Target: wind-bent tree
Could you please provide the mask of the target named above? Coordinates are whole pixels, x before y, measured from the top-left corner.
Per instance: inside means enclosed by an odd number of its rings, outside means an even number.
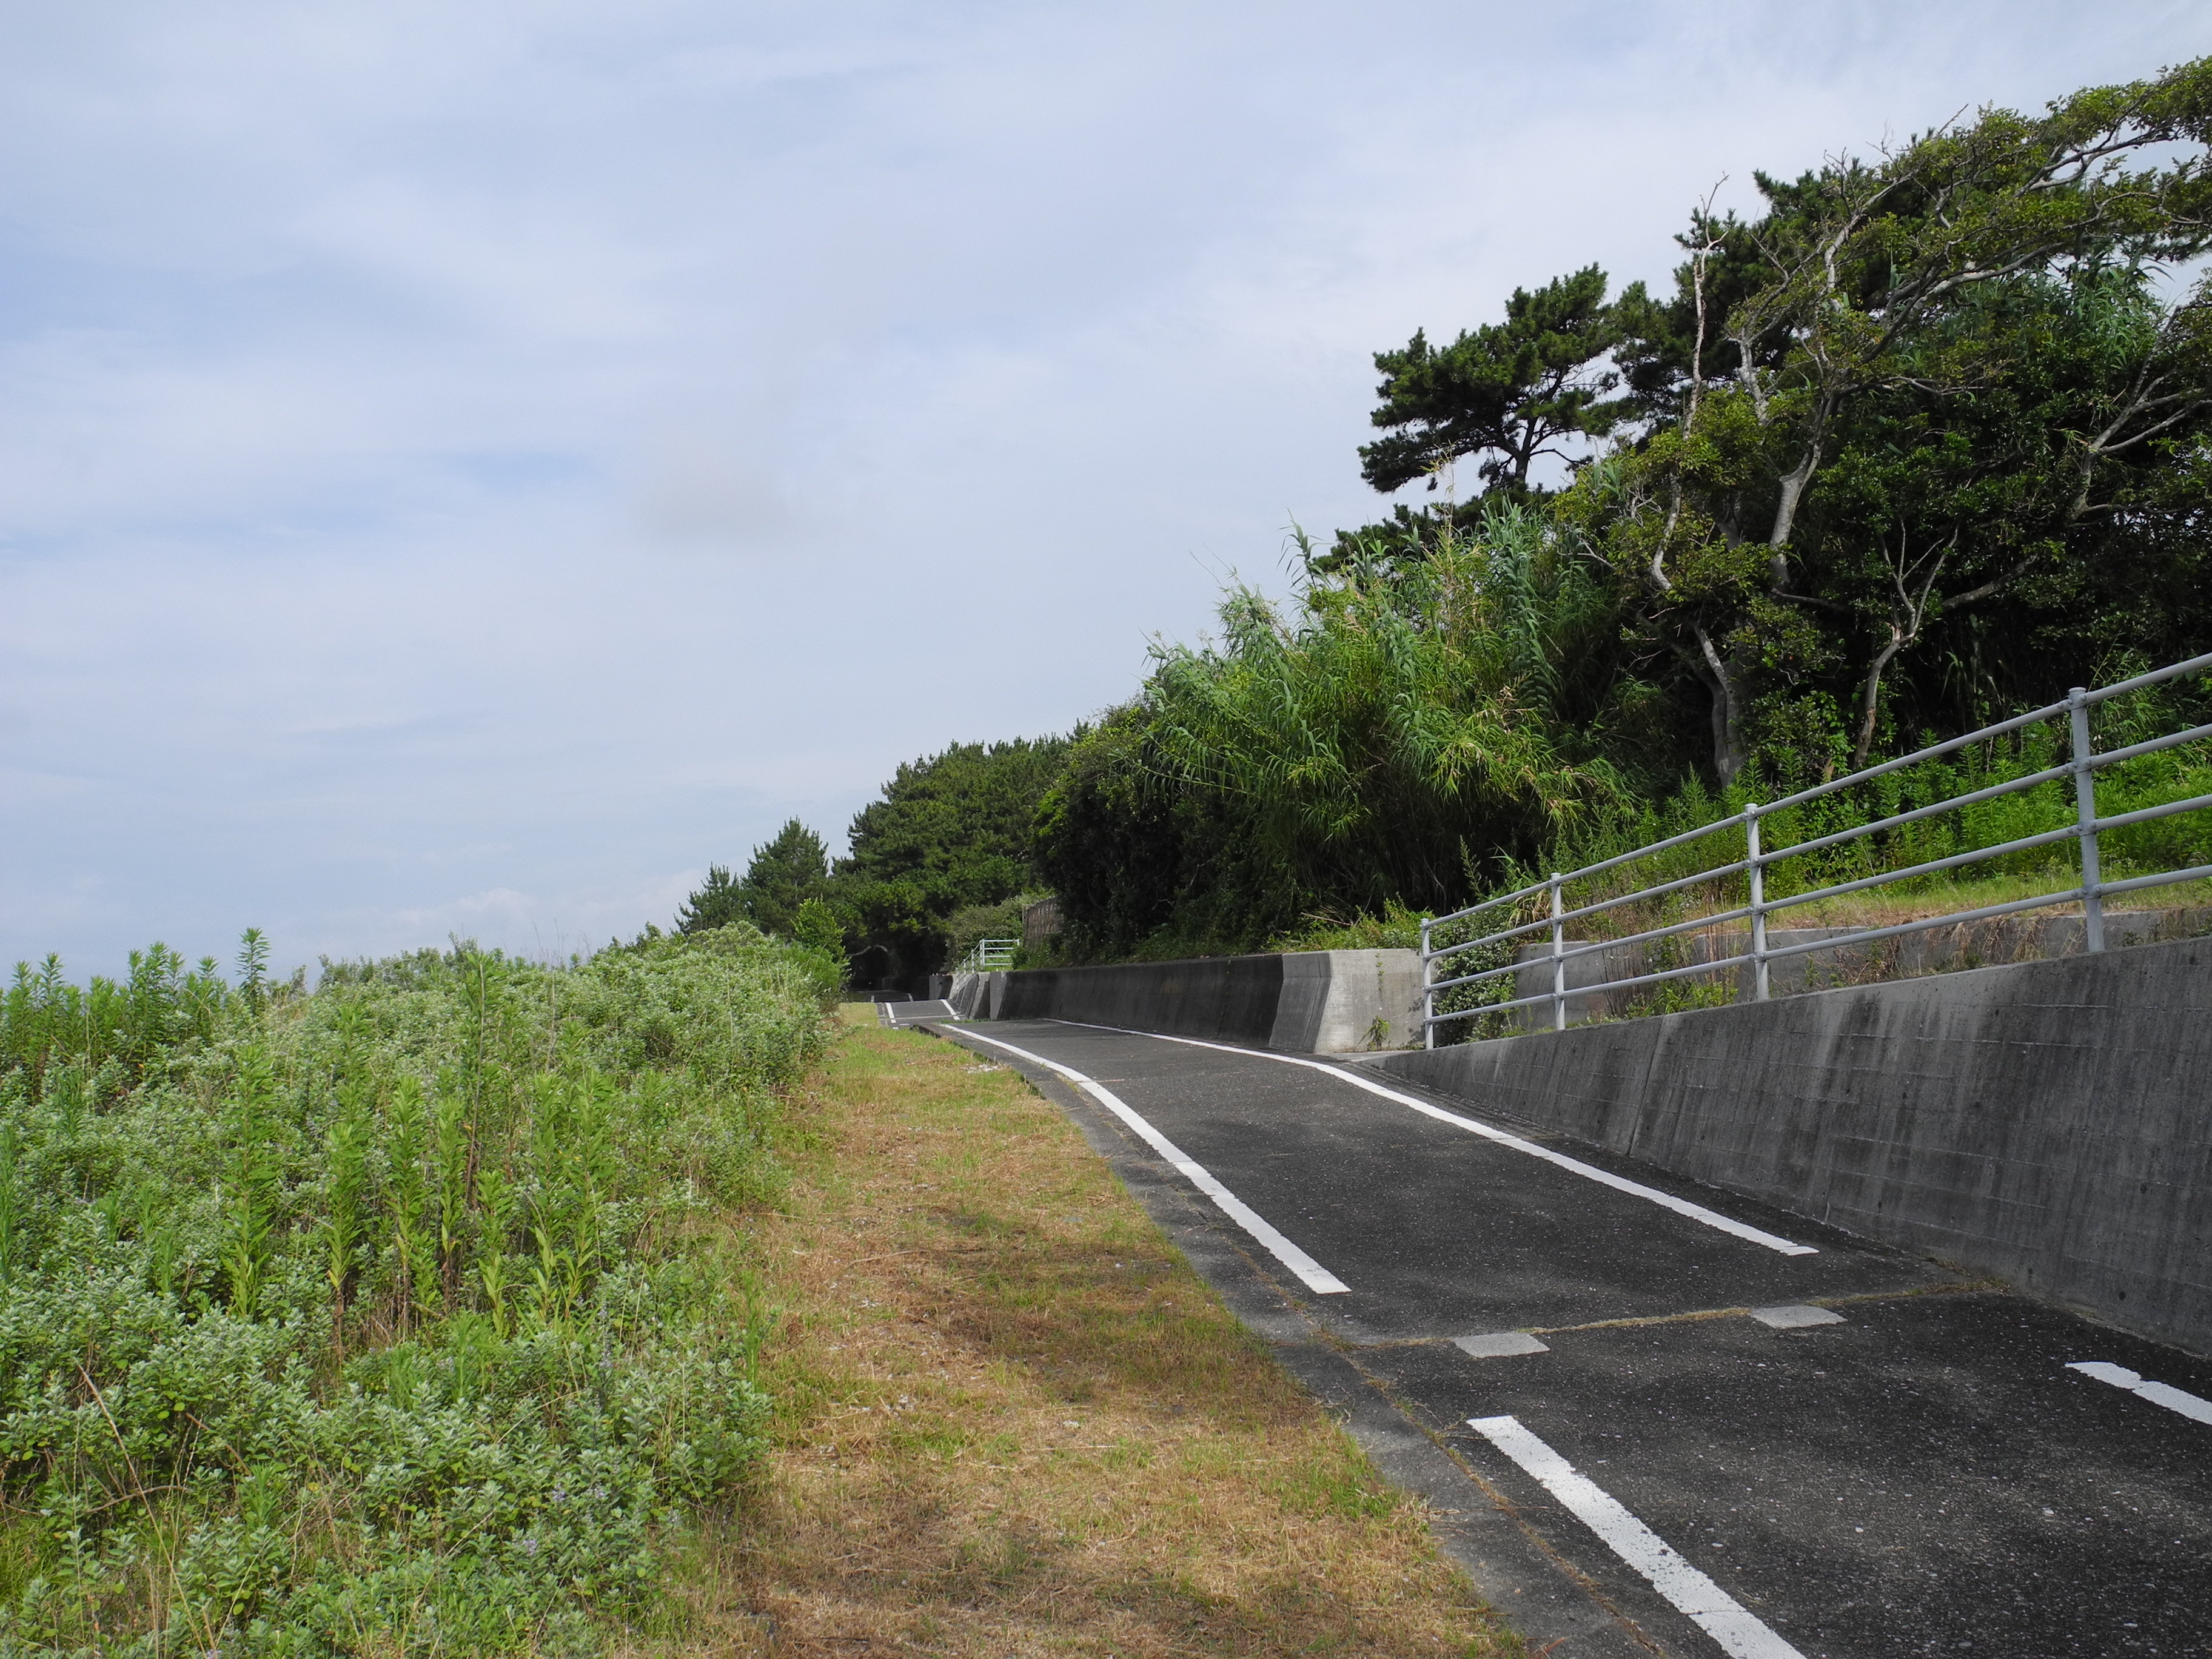
[[[1981,291],[2039,278],[2072,283],[2095,271],[2189,259],[2212,246],[2212,185],[2203,153],[2212,133],[2212,64],[2199,62],[2150,81],[2080,92],[2038,118],[1987,109],[1971,125],[1929,135],[1870,163],[1844,157],[1790,184],[1759,177],[1769,210],[1750,224],[1700,211],[1692,222],[1673,301],[1622,315],[1632,394],[1658,417],[1605,477],[1591,478],[1582,520],[1619,569],[1645,588],[1648,632],[1705,684],[1711,701],[1713,771],[1726,783],[1745,764],[1751,685],[1759,665],[1804,628],[1787,611],[1850,601],[1807,593],[1799,532],[1809,499],[1863,400],[1909,388],[1936,398],[1969,398],[2000,380],[2011,366],[1984,342],[1944,337]],[[2168,343],[2131,363],[2097,425],[2068,434],[2087,513],[2107,465],[2144,446],[2180,436],[2204,409],[2199,288],[2158,331]],[[1909,614],[1928,554],[1907,549],[1883,568]]]
[[[1619,383],[1613,372],[1595,367],[1617,343],[1602,270],[1594,265],[1531,291],[1516,289],[1507,302],[1505,322],[1462,332],[1449,346],[1432,348],[1419,330],[1403,349],[1377,353],[1373,362],[1383,376],[1370,422],[1390,434],[1360,448],[1363,477],[1384,494],[1425,477],[1432,489],[1441,471],[1463,456],[1481,455],[1479,475],[1486,487],[1525,495],[1531,467],[1540,455],[1569,456],[1568,440],[1601,434],[1611,424],[1611,410],[1601,399]]]

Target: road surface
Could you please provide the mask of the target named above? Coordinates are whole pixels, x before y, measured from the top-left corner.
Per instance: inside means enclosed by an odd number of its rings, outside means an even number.
[[[1942,1266],[1673,1176],[1360,1067],[1060,1022],[932,1023],[933,1028],[1020,1068],[1067,1107],[1194,1262],[1404,1482],[1423,1493],[1486,1594],[1553,1659],[1658,1654],[1767,1659],[1890,1659],[1898,1655],[2118,1656],[2212,1653],[2212,1364],[2094,1324]]]

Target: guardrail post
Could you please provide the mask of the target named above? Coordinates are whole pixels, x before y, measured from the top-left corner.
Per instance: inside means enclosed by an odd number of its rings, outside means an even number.
[[[1563,912],[1563,876],[1554,872],[1550,878],[1551,913],[1553,917],[1551,951],[1553,961],[1553,1005],[1554,1030],[1564,1031],[1568,1024],[1566,1002],[1566,970],[1563,955],[1564,939],[1563,924],[1559,919]]]
[[[1420,923],[1421,1004],[1423,1017],[1423,1046],[1426,1048],[1434,1048],[1434,994],[1431,987],[1432,974],[1431,954],[1432,921],[1425,917]]]
[[[1764,891],[1764,869],[1758,803],[1749,803],[1745,810],[1749,884],[1749,899],[1754,1000],[1762,1001],[1771,999],[1769,969],[1766,955],[1766,918]]]
[[[2095,778],[2091,764],[2094,750],[2086,688],[2074,687],[2069,694],[2072,762],[2075,790],[2086,950],[2101,952],[2105,946],[2100,891],[2101,871],[2098,837]]]

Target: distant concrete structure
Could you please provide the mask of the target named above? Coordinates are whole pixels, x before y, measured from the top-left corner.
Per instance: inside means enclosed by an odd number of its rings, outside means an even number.
[[[1419,1041],[1420,989],[1419,956],[1408,950],[1366,950],[1261,954],[1168,962],[956,975],[948,994],[952,1005],[969,1018],[1057,1018],[1203,1038],[1294,1053],[1352,1053],[1407,1046]]]

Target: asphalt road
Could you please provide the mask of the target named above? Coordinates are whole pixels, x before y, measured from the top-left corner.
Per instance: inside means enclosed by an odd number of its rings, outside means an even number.
[[[945,1020],[957,1018],[956,1013],[949,1003],[941,1000],[916,1000],[901,1002],[882,1002],[876,1005],[879,1023],[892,1027],[915,1025],[932,1020]]]
[[[1483,1590],[1556,1659],[1648,1654],[1863,1659],[1925,1654],[2016,1656],[2212,1655],[2212,1363],[2130,1337],[1943,1267],[1360,1069],[1053,1021],[936,1027],[1022,1068],[1064,1103],[1206,1275],[1431,1510]]]

